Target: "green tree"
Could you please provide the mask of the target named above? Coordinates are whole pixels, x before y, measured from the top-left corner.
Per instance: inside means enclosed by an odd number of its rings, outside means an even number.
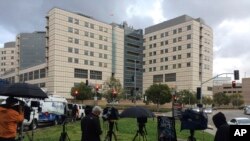
[[[172,97],[171,93],[170,92],[170,87],[169,89],[168,85],[164,84],[154,84],[152,85],[146,90],[145,95],[147,96],[147,100],[150,102],[154,102],[152,103],[157,104],[157,109],[159,112],[159,105],[162,105],[166,103],[171,101]]]
[[[103,86],[103,95],[107,100],[108,101],[112,101],[113,98],[116,98],[114,99],[119,100],[122,96],[123,98],[124,92],[124,91],[121,84],[119,79],[114,78],[116,77],[111,77],[107,80],[106,80]],[[114,94],[115,91],[115,95]],[[114,95],[115,97],[113,97]]]
[[[214,104],[213,103],[213,99],[211,97],[205,96],[204,96],[202,100],[203,104],[208,105]]]
[[[213,99],[214,103],[218,105],[219,106],[224,105],[228,105],[230,103],[230,99],[225,93],[221,92],[220,92],[218,93],[217,93],[213,95]]]
[[[71,88],[71,95],[78,100],[82,100],[93,99],[94,93],[92,92],[92,88],[88,86],[86,86],[86,84],[82,82],[80,84],[76,86]]]
[[[186,104],[191,105],[192,105],[196,103],[196,101],[197,101],[195,96],[194,93],[188,90],[182,90],[177,93],[177,98],[178,100],[176,101],[185,105],[188,105]]]
[[[243,104],[244,104],[243,96],[240,94],[234,94],[230,95],[230,100],[232,104],[235,108],[236,105],[238,107],[242,105]]]

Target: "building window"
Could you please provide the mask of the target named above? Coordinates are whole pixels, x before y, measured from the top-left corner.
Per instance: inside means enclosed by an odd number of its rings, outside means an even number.
[[[40,78],[45,78],[46,74],[45,73],[45,69],[40,69]]]
[[[165,49],[165,53],[168,53],[168,49]]]
[[[72,17],[68,17],[68,22],[73,23],[73,18]]]
[[[79,44],[79,39],[75,39],[75,44]]]
[[[181,59],[181,55],[178,55],[178,59]]]
[[[187,53],[187,58],[190,58],[191,57],[191,53]]]
[[[165,45],[164,44],[163,40],[161,43],[161,46]]]
[[[90,79],[102,80],[102,73],[103,72],[99,71],[90,70]]]
[[[176,64],[173,64],[173,69],[176,69]]]
[[[154,40],[158,38],[156,37],[158,36],[154,35]]]
[[[160,61],[163,62],[164,60],[164,58],[161,58]]]
[[[187,49],[191,48],[191,44],[187,44]]]
[[[107,50],[108,46],[106,45],[104,45],[104,50]]]
[[[99,31],[103,31],[103,27],[100,26],[99,29]]]
[[[73,60],[72,57],[68,57],[68,62],[71,63],[72,63]]]
[[[178,28],[178,33],[181,33],[182,32],[182,28]]]
[[[90,38],[94,38],[94,33],[90,33]]]
[[[73,33],[73,28],[72,27],[68,27],[68,32]]]
[[[87,38],[89,36],[89,32],[85,31],[84,34]]]
[[[73,38],[72,37],[68,37],[68,42],[73,43]]]
[[[83,69],[79,69],[75,68],[74,73],[74,77],[77,78],[88,78],[88,70]]]
[[[178,50],[181,50],[182,48],[182,46],[178,46]]]
[[[89,23],[87,22],[85,22],[84,25],[85,27],[89,27]]]
[[[177,32],[176,28],[174,31],[173,29],[173,34],[176,34]]]
[[[178,68],[181,68],[181,63],[179,63],[178,66]]]
[[[168,40],[166,40],[165,43],[165,45],[168,45]]]
[[[160,70],[163,70],[164,66],[160,66]]]
[[[84,60],[84,65],[88,65],[88,60]]]
[[[90,56],[94,56],[94,52],[92,51],[90,51]]]
[[[168,61],[168,57],[165,57],[165,61]]]
[[[99,62],[99,67],[102,67],[102,62]]]
[[[90,42],[90,47],[94,47],[94,42]]]
[[[168,32],[165,32],[165,36],[168,36]]]
[[[164,52],[164,50],[161,50],[160,53],[163,54]]]
[[[178,42],[181,41],[182,41],[182,37],[178,37]]]
[[[174,38],[173,41],[173,43],[176,43],[176,38]]]
[[[159,74],[161,75],[154,75],[153,78],[153,83],[158,83],[163,82],[163,74]]]
[[[158,45],[155,43],[154,42],[153,47],[156,47]]]
[[[79,34],[79,29],[74,29],[74,33],[77,34]]]
[[[191,67],[191,63],[189,61],[187,64],[187,67]]]
[[[35,70],[34,73],[34,79],[39,79],[39,70]]]
[[[99,35],[99,40],[103,40],[103,36],[101,35]]]
[[[165,68],[165,70],[168,70],[168,65],[166,65]]]
[[[76,58],[73,60],[75,61],[73,62],[78,64],[79,63],[79,59],[77,58]]]
[[[164,36],[164,33],[161,33],[161,38],[165,37]]]
[[[33,72],[29,72],[29,80],[33,80]]]
[[[19,77],[19,81],[22,82],[24,81],[23,74],[20,74]]]
[[[85,46],[89,46],[89,42],[88,41],[84,41],[84,44]]]
[[[108,58],[107,54],[104,54],[104,59],[107,59]]]
[[[68,52],[72,53],[73,52],[73,48],[72,47],[68,47]]]
[[[153,67],[153,71],[156,71],[156,67]]]
[[[152,72],[152,68],[149,68],[149,72]]]
[[[85,53],[83,54],[88,56],[88,51],[86,49],[84,52]]]
[[[191,34],[190,34],[188,35],[187,36],[187,40],[191,39]]]
[[[75,54],[79,54],[79,49],[75,48],[74,51],[75,49]]]
[[[94,66],[94,61],[90,61],[90,65],[93,66]]]
[[[176,73],[168,73],[170,74],[165,74],[165,82],[172,82],[176,81]]]
[[[191,30],[191,25],[188,25],[187,28],[187,30]]]
[[[176,50],[176,47],[173,47],[173,52],[177,51]]]
[[[79,25],[79,20],[77,19],[75,19],[74,23]]]
[[[94,24],[90,24],[90,28],[94,29]]]
[[[103,54],[101,53],[99,53],[99,58],[103,58]]]

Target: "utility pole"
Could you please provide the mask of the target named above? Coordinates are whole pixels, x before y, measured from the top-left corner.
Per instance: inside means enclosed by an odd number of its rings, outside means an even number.
[[[135,100],[135,104],[136,102],[137,95],[136,90],[136,59],[135,61],[135,70],[134,74],[135,72],[134,77],[134,90]]]

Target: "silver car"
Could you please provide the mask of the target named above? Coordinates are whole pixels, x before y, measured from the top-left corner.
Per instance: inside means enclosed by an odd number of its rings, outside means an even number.
[[[250,119],[245,117],[237,117],[232,119],[227,123],[230,125],[250,125]]]
[[[213,112],[212,108],[205,108],[204,111],[205,113],[210,114]]]

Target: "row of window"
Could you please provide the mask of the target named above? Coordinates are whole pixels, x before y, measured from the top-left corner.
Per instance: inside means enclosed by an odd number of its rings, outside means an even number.
[[[80,23],[79,19],[74,18],[72,17],[68,17],[68,21],[69,23],[73,23],[79,25]],[[91,23],[87,22],[84,22],[84,27],[89,27],[87,28],[95,29],[95,25]],[[108,29],[104,27],[100,26],[99,27],[99,31],[106,32],[107,34],[108,30]]]
[[[74,53],[77,54],[79,54],[79,49],[70,47],[68,47],[68,51],[69,53],[73,53],[73,49],[74,49]],[[95,57],[94,56],[94,52],[92,51],[84,50],[84,55],[89,56]],[[100,53],[99,54],[99,58],[109,59],[108,58],[108,54]]]
[[[79,63],[79,59],[77,58],[68,57],[68,63],[74,63],[78,64]],[[87,65],[94,66],[94,61],[90,60],[84,60],[84,65]],[[99,62],[99,67],[102,67],[107,68],[108,66],[108,64],[107,63]]]
[[[180,50],[182,50],[182,46],[177,46],[179,47],[173,47],[173,52],[177,51],[178,48],[178,52]],[[158,51],[161,52],[159,54],[169,53],[168,52],[170,51],[167,49],[163,49]],[[154,52],[149,52],[149,56],[153,56],[157,55],[157,51],[152,51]],[[192,46],[187,46],[187,50],[188,49]],[[145,54],[142,55],[145,57]],[[190,45],[192,44],[187,44]]]
[[[191,62],[187,62],[184,67],[182,63],[174,64],[172,65],[172,69],[174,69],[186,67],[191,67]],[[169,68],[170,70],[169,65],[164,65],[166,66],[160,66],[159,70],[162,70],[160,71],[165,70],[169,70]],[[148,68],[148,71],[150,72],[157,71],[157,67],[152,67]],[[145,72],[145,68],[143,71]]]
[[[182,59],[182,55],[180,54],[178,55],[174,55],[172,58],[172,60]],[[160,62],[165,62],[169,61],[169,57],[162,57],[164,58],[160,58]],[[149,64],[152,64],[157,63],[157,59],[151,59],[153,60],[149,60]],[[189,58],[191,57],[191,53],[187,53],[186,58],[184,59]],[[145,61],[143,61],[143,65],[145,65]]]
[[[173,38],[173,43],[181,42],[183,38],[181,37],[177,37],[179,38]],[[169,40],[165,40],[167,41],[162,41],[160,42],[160,46],[168,45],[169,44]],[[157,43],[152,43],[154,44],[149,44],[149,48],[148,46],[149,49],[156,48],[157,47]],[[186,39],[189,40],[192,38],[191,34],[190,34],[186,36]]]
[[[83,69],[75,68],[74,71],[74,77],[77,78],[84,78],[88,79],[89,78],[91,79],[102,80],[102,72],[100,71],[91,70]],[[88,76],[90,72],[90,77],[88,77]]]
[[[1,60],[6,60],[6,56],[2,57],[1,56]],[[10,59],[14,59],[14,56],[11,56]]]
[[[25,81],[37,79],[44,78],[46,77],[46,70],[44,69],[41,69],[37,70],[29,72],[22,74],[19,75],[19,81],[21,82],[25,82]]]
[[[183,28],[180,28],[172,30],[172,33],[173,35],[176,34],[178,33],[176,32],[181,33]],[[161,38],[169,36],[169,34],[170,30],[169,32],[165,32],[160,34],[160,36]],[[157,39],[157,35],[153,35],[155,36],[151,36],[149,37],[149,41],[156,40]],[[184,27],[188,30],[186,31],[191,30],[191,25],[186,26],[188,27]]]
[[[163,82],[164,78],[165,75],[165,82],[172,82],[176,81],[176,73],[170,73],[168,74],[164,74],[166,75],[162,74],[154,75],[153,78],[153,83],[159,83]]]
[[[1,54],[6,54],[8,52],[6,51],[2,51]],[[11,54],[14,54],[14,50],[11,50]]]
[[[79,29],[74,28],[72,27],[68,27],[68,32],[71,33],[78,34],[79,36]],[[92,38],[95,38],[95,34],[90,32],[85,31],[84,34],[84,36]],[[108,37],[101,35],[100,34],[98,39],[104,41],[108,41]]]
[[[71,43],[80,44],[79,41],[79,39],[70,37],[68,37],[68,42]],[[84,46],[95,47],[95,43],[93,42],[88,41],[84,41]],[[108,50],[108,46],[106,45],[99,44],[99,49],[101,49]]]

